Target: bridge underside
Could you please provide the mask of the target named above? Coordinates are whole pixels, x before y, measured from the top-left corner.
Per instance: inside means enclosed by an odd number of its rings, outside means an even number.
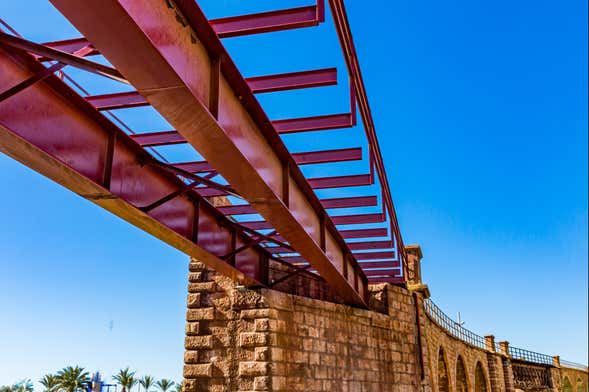
[[[25,39],[3,22],[0,44],[0,150],[243,285],[269,287],[297,294],[366,307],[369,282],[404,283],[406,257],[344,7],[342,0],[329,0],[329,7],[343,51],[349,85],[350,112],[270,121],[255,94],[336,85],[338,68],[325,68],[244,78],[219,39],[315,26],[326,20],[323,0],[305,7],[209,20],[194,1],[102,0],[98,1],[50,0],[83,36],[39,44]],[[325,130],[354,128],[359,112],[364,132],[356,147],[326,150],[290,151],[282,140],[282,136],[312,132],[323,138]],[[146,106],[158,112],[173,129],[139,133],[124,123],[116,112]],[[340,176],[305,178],[301,166],[365,160],[368,172],[353,175],[343,169]],[[62,69],[73,67],[120,84],[115,93],[91,94]],[[158,148],[178,144],[190,146],[200,160],[170,162]],[[356,192],[341,197],[343,189],[367,189],[366,193]],[[94,61],[92,56],[102,56],[108,62]],[[353,213],[336,213],[342,208]]]

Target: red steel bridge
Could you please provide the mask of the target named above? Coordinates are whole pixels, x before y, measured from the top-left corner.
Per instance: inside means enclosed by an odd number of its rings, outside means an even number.
[[[209,20],[195,0],[49,0],[82,36],[65,37],[61,41],[41,42],[24,38],[3,19],[0,28],[0,150],[31,168],[245,286],[260,286],[366,307],[369,282],[405,283],[406,255],[343,0],[321,0],[306,6]],[[324,23],[327,12],[333,20],[334,32],[341,45],[346,68],[306,69],[244,78],[222,41],[232,37],[274,33],[281,30],[309,28]],[[350,90],[340,98],[349,105],[349,112],[273,120],[268,117],[257,95],[296,89],[309,89],[338,84],[338,72],[346,74]],[[347,129],[359,125],[363,130],[356,147],[290,152],[282,135],[312,132],[318,140],[334,136],[325,130]],[[125,109],[150,106],[170,124],[170,129],[147,132],[129,127],[119,116]],[[351,174],[343,169],[338,176],[306,178],[300,166],[338,164],[362,160],[364,172]],[[107,94],[91,95],[73,75],[74,69],[125,87]],[[174,143],[191,146],[202,160],[171,161],[160,148]],[[341,198],[341,188],[371,186],[369,192]],[[341,209],[355,211],[346,216]]]

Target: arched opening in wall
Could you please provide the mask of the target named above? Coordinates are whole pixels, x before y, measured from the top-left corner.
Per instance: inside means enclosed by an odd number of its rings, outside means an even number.
[[[468,387],[466,370],[462,356],[458,356],[456,367],[456,392],[468,392]]]
[[[476,368],[475,371],[475,392],[487,392],[487,384],[486,379],[483,368],[480,362],[477,362]]]
[[[562,391],[565,392],[574,392],[573,389],[572,385],[568,377],[565,376],[562,383]]]
[[[446,363],[444,350],[440,347],[438,355],[437,367],[438,379],[438,392],[449,392],[450,390],[449,385],[448,368]]]
[[[587,389],[585,385],[581,379],[578,379],[577,382],[577,387],[576,392],[587,392]]]

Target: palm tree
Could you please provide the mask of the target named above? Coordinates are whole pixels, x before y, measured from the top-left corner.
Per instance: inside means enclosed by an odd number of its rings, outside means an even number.
[[[131,389],[138,381],[134,378],[135,372],[129,370],[129,367],[126,368],[121,370],[120,369],[118,374],[113,376],[113,379],[117,381],[122,387],[121,392],[130,392]]]
[[[55,392],[58,390],[59,382],[58,376],[52,374],[48,374],[44,376],[43,377],[43,378],[39,380],[39,383],[45,388],[43,392]]]
[[[176,382],[167,379],[163,379],[157,382],[156,381],[156,385],[161,391],[162,392],[167,392],[175,383]]]
[[[183,384],[181,381],[180,383],[176,383],[176,392],[182,392]]]
[[[144,392],[149,392],[149,389],[154,385],[154,381],[153,377],[149,375],[145,375],[138,381],[140,385],[144,388]]]
[[[67,392],[74,392],[80,389],[84,389],[84,388],[89,381],[89,373],[82,367],[77,366],[73,367],[69,366],[59,371],[56,376],[58,380],[58,388],[63,389]]]
[[[11,385],[0,386],[0,392],[33,392],[33,385],[30,379],[25,379]]]

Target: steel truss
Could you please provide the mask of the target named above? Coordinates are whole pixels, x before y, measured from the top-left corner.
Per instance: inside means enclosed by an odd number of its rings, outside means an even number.
[[[30,167],[222,273],[247,286],[264,286],[363,307],[367,304],[369,282],[404,283],[405,252],[345,10],[341,0],[328,0],[346,62],[350,85],[350,112],[270,121],[254,94],[328,86],[337,84],[337,68],[326,68],[244,78],[219,39],[319,25],[325,18],[323,0],[305,7],[208,20],[193,0],[97,0],[82,2],[75,0],[49,0],[85,36],[38,44],[20,37],[14,30],[0,34],[0,150]],[[361,147],[291,153],[282,141],[280,134],[347,128],[354,126],[359,111],[368,144],[368,173],[306,179],[299,166],[362,160]],[[135,91],[98,95],[80,94],[62,70],[67,65],[130,85]],[[150,105],[175,128],[147,133],[133,133],[114,115],[113,111]],[[153,148],[180,143],[194,147],[206,160],[169,163]],[[380,195],[318,198],[314,190],[375,185],[375,176],[380,186]],[[343,208],[357,208],[360,213],[334,216],[331,211]],[[381,213],[362,213],[361,208],[381,205]],[[255,213],[262,220],[242,221],[240,216]],[[102,54],[114,67],[91,60]],[[366,225],[353,229],[346,225]],[[304,290],[292,282],[305,284]]]

